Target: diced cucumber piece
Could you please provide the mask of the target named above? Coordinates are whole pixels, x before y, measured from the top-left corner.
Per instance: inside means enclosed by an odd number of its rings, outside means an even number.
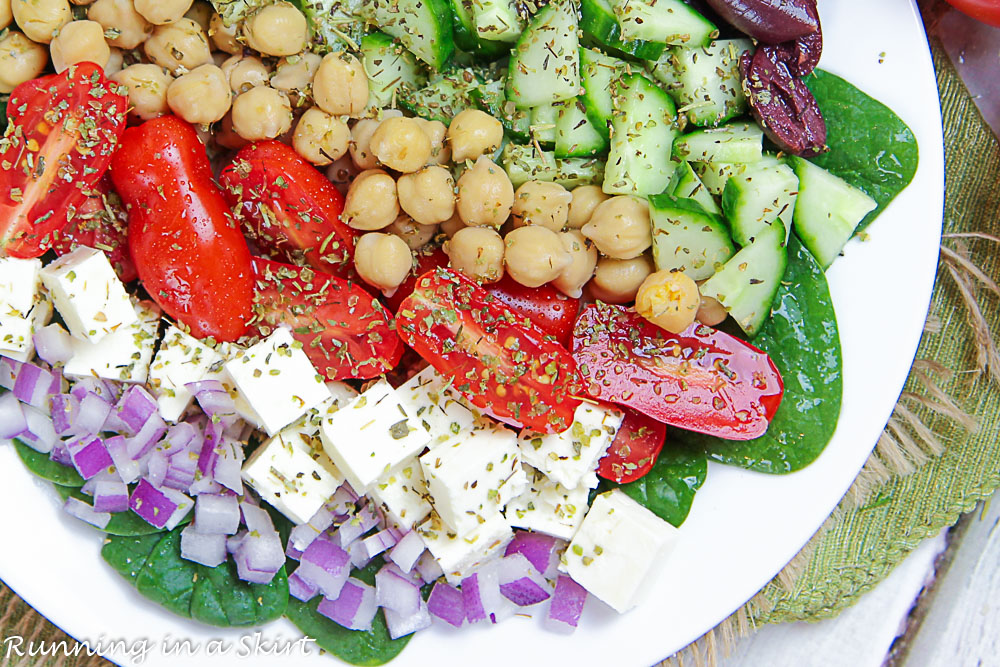
[[[675,197],[685,199],[692,199],[702,206],[707,212],[722,216],[722,210],[711,193],[695,172],[690,163],[684,162],[675,170],[671,185],[668,191]]]
[[[799,183],[794,171],[785,164],[759,166],[755,163],[742,173],[731,177],[724,188],[722,199],[722,208],[731,225],[733,240],[741,246],[749,244],[763,229],[779,221],[784,228],[784,240],[786,244],[790,233]]]
[[[674,47],[664,54],[655,64],[652,71],[655,77],[666,85],[678,106],[678,110],[692,125],[714,127],[746,112],[747,104],[741,83],[739,64],[742,53],[753,48],[753,43],[747,39],[717,40],[704,47]]]
[[[614,110],[612,95],[612,87],[626,69],[626,65],[622,60],[606,55],[595,49],[582,48],[580,52],[581,74],[581,83],[584,93],[580,98],[585,106],[588,117],[596,128],[606,139],[610,139],[610,128]]]
[[[522,33],[523,25],[517,11],[515,0],[472,0],[472,10],[477,34],[481,39],[509,43],[515,42]]]
[[[356,50],[365,34],[365,22],[362,9],[365,0],[303,0],[302,7],[311,29],[311,51],[322,54],[343,50]]]
[[[747,335],[752,337],[757,334],[770,315],[771,307],[787,266],[787,250],[784,244],[784,229],[779,225],[771,225],[758,234],[754,241],[740,250],[713,276],[700,286],[701,295],[714,298],[722,304]]]
[[[692,162],[691,166],[712,195],[721,196],[728,181],[734,175],[743,173],[749,168],[751,164],[730,164],[718,162]],[[753,164],[757,166],[774,165],[780,164],[780,160],[767,153],[759,162]]]
[[[400,106],[421,117],[431,120],[437,120],[448,126],[454,116],[464,110],[475,106],[470,93],[478,87],[480,82],[471,68],[450,71],[446,74],[433,77],[425,87],[415,91],[404,91],[399,98]]]
[[[504,89],[505,84],[503,80],[494,80],[481,84],[469,94],[479,108],[500,120],[504,128],[505,134],[518,143],[529,143],[531,139],[530,126],[530,110],[518,110],[513,103],[506,100]]]
[[[754,123],[737,123],[699,130],[682,136],[673,143],[673,157],[683,160],[707,162],[736,163],[755,163],[762,159],[763,151],[762,147],[763,131]]]
[[[633,74],[624,77],[614,91],[614,113],[609,154],[603,189],[606,194],[623,194],[643,196],[663,193],[667,187],[677,163],[671,160],[671,147],[677,134],[675,105],[669,95],[644,76]]]
[[[644,40],[664,43],[669,45],[702,46],[706,45],[719,34],[717,27],[688,4],[680,0],[612,0],[612,6],[621,28],[622,38],[628,40]]]
[[[556,122],[555,153],[558,158],[577,157],[590,157],[604,152],[608,146],[607,140],[590,121],[586,112],[586,108],[581,98],[577,98],[566,102],[560,103]]]
[[[553,152],[547,151],[538,152],[533,146],[509,144],[504,148],[501,160],[510,180],[515,188],[530,180],[554,181],[569,189],[582,185],[599,184],[604,180],[605,162],[594,158],[572,158],[558,159]]]
[[[518,108],[529,108],[577,97],[580,85],[580,70],[577,14],[572,0],[554,0],[540,10],[525,29],[511,53],[506,91],[507,99],[514,102]]]
[[[862,220],[877,207],[877,202],[860,190],[826,170],[804,159],[795,156],[788,158],[799,180],[799,194],[795,205],[794,218],[795,231],[806,247],[826,270],[840,254]]]
[[[679,198],[669,195],[658,195],[649,198],[653,240],[653,255],[657,270],[682,271],[695,281],[705,280],[714,275],[736,252],[724,219],[720,216],[707,211],[694,200]]]
[[[556,103],[552,103],[535,107],[530,110],[531,134],[534,140],[538,141],[541,146],[546,149],[552,149],[556,140],[556,125],[558,117],[558,107]]]
[[[654,61],[661,56],[665,49],[665,44],[652,41],[635,40],[625,41],[621,36],[621,30],[609,0],[581,0],[580,7],[581,16],[580,27],[588,46],[598,46],[614,54],[629,56],[637,59]]]
[[[496,59],[509,53],[509,44],[481,39],[477,35],[475,20],[473,14],[472,0],[450,0],[453,14],[453,30],[454,42],[458,49],[488,60]]]
[[[448,62],[454,50],[452,7],[449,0],[365,0],[361,5],[364,16],[386,33],[398,39],[419,58],[432,67],[439,70]]]
[[[382,32],[374,32],[364,37],[361,42],[361,56],[363,65],[369,80],[369,106],[386,107],[394,106],[397,95],[404,91],[414,91],[426,85],[427,78],[415,56],[400,44]]]

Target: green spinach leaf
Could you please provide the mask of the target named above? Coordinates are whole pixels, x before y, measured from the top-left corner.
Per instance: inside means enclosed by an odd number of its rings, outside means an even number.
[[[110,535],[123,536],[132,536],[151,535],[166,532],[162,529],[156,528],[130,510],[129,511],[113,513],[108,524],[102,531]],[[73,497],[92,506],[93,499],[82,492],[79,488],[54,485],[57,492],[64,500],[69,497]],[[182,520],[181,525],[191,522],[191,513]]]
[[[50,459],[48,455],[40,453],[17,440],[13,440],[12,443],[19,457],[29,471],[38,477],[63,487],[81,487],[86,482],[75,469],[58,463]]]
[[[707,474],[707,458],[704,452],[684,447],[675,446],[669,440],[653,468],[643,477],[633,482],[617,486],[629,496],[664,520],[679,528],[689,514],[696,493],[705,481]]]

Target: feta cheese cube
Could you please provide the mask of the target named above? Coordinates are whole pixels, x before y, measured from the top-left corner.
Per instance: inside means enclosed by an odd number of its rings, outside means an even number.
[[[453,440],[436,446],[421,457],[420,461],[435,510],[448,527],[459,534],[465,534],[486,519],[502,510],[508,501],[522,492],[526,484],[526,478],[521,463],[516,434],[503,426],[495,424],[462,432]]]
[[[0,259],[0,309],[4,314],[14,311],[25,317],[29,314],[35,304],[38,287],[40,280],[39,274],[42,267],[40,259],[21,259],[8,257]]]
[[[221,355],[222,359],[211,365],[204,378],[219,381],[229,394],[233,401],[238,415],[246,422],[255,428],[263,428],[260,418],[239,391],[233,379],[226,369],[225,364],[229,361],[234,359],[241,353],[245,352],[245,348],[237,344],[224,342],[217,345],[215,351]]]
[[[567,489],[574,489],[581,484],[589,488],[595,488],[599,482],[595,472],[601,459],[614,439],[624,417],[622,412],[613,408],[584,402],[576,410],[572,426],[564,432],[553,434],[539,434],[526,429],[522,431],[519,440],[523,460]]]
[[[431,435],[430,445],[447,441],[462,431],[471,429],[475,421],[475,417],[471,411],[462,404],[460,395],[452,389],[448,380],[429,366],[396,389],[397,399],[408,415],[415,418],[416,422]]]
[[[430,514],[432,507],[427,498],[428,490],[421,466],[416,457],[410,457],[397,464],[373,483],[368,489],[368,493],[384,510],[389,520],[405,532],[424,519]]]
[[[443,570],[448,583],[458,586],[464,577],[470,574],[479,566],[493,558],[501,555],[506,546],[513,537],[513,532],[502,514],[498,512],[489,517],[470,532],[460,536],[450,531],[437,515],[432,513],[430,517],[416,529],[422,538],[427,548]]]
[[[54,303],[72,335],[93,343],[116,331],[137,321],[137,314],[125,289],[104,253],[91,248],[80,247],[48,265],[40,271],[41,280],[50,293]]]
[[[185,386],[188,383],[204,380],[212,367],[223,360],[223,356],[215,350],[174,325],[170,325],[152,362],[149,374],[150,391],[156,396],[160,414],[166,421],[177,421],[192,402],[193,396]]]
[[[295,341],[287,329],[277,328],[268,338],[247,349],[225,364],[225,368],[237,388],[259,418],[261,426],[271,437],[330,396],[322,378],[313,366],[299,343]]]
[[[155,303],[143,301],[134,307],[135,320],[102,338],[97,343],[74,338],[72,344],[74,355],[64,366],[64,373],[69,377],[78,378],[91,376],[111,380],[133,383],[146,383],[159,328],[160,312]]]
[[[349,385],[343,382],[335,381],[325,382],[325,384],[330,396],[338,406],[345,405],[359,395],[359,392]]]
[[[523,465],[528,481],[528,488],[522,493],[508,503],[505,513],[509,523],[515,527],[543,533],[567,540],[572,538],[587,513],[589,490],[585,485],[578,485],[575,489],[569,490],[530,466]]]
[[[41,260],[35,259],[2,258],[0,262],[0,354],[24,362],[29,360],[34,354],[33,334],[37,329],[46,324],[51,316],[51,305],[48,301],[46,293],[41,288],[39,273],[41,268]]]
[[[621,614],[637,604],[649,574],[659,565],[676,543],[678,530],[632,499],[618,488],[610,492],[598,495],[565,553],[560,569],[591,593]]]

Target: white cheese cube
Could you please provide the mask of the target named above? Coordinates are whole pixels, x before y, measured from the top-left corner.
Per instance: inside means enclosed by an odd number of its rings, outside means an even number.
[[[431,445],[449,440],[460,432],[472,428],[475,422],[474,414],[460,402],[460,395],[452,389],[448,380],[430,366],[396,389],[397,399],[408,415],[415,418],[416,423],[431,435]]]
[[[404,408],[390,384],[384,380],[380,380],[323,422],[321,432],[324,446],[329,456],[344,474],[356,492],[362,493],[374,482],[403,460],[419,454],[432,438]]]
[[[584,402],[576,410],[572,426],[564,432],[553,434],[539,434],[526,429],[522,431],[519,440],[523,460],[567,489],[573,489],[582,484],[588,488],[595,488],[599,482],[595,472],[601,459],[614,439],[623,420],[623,413],[617,409]]]
[[[359,392],[349,385],[343,382],[335,381],[325,382],[325,384],[330,396],[338,406],[345,405],[359,395]]]
[[[513,537],[513,532],[502,514],[498,512],[489,517],[470,532],[460,536],[453,532],[434,514],[417,528],[417,530],[431,554],[438,562],[450,584],[459,585],[464,577],[469,575],[480,565],[500,555]]]
[[[77,378],[91,376],[112,380],[133,383],[146,383],[157,337],[160,321],[160,311],[154,303],[143,301],[134,307],[135,321],[102,338],[96,343],[80,339],[73,339],[73,357],[65,364],[64,373],[69,377]]]
[[[522,493],[508,503],[505,514],[509,523],[515,527],[547,534],[569,541],[576,532],[587,513],[589,490],[585,485],[579,485],[574,489],[570,490],[551,480],[539,471],[525,464],[524,468],[528,481],[528,488]]]
[[[221,355],[222,360],[212,364],[206,373],[205,378],[219,381],[229,394],[233,401],[238,415],[246,422],[256,428],[263,428],[260,418],[239,391],[233,379],[225,368],[227,362],[234,359],[247,349],[237,344],[224,342],[216,346],[215,351]]]
[[[389,520],[405,532],[424,519],[430,514],[432,507],[427,498],[428,490],[421,466],[416,457],[410,457],[400,462],[370,485],[368,493],[385,511]]]
[[[41,268],[41,260],[35,259],[1,258],[0,263],[0,354],[24,362],[29,360],[34,354],[33,334],[37,329],[46,324],[51,316],[51,305],[47,299],[47,294],[41,288],[39,273]]]
[[[259,418],[261,425],[268,434],[273,435],[328,398],[330,394],[320,376],[299,344],[287,329],[277,328],[268,338],[247,349],[225,364],[225,368],[237,388]]]
[[[421,457],[420,461],[435,510],[441,518],[453,531],[464,534],[489,517],[502,510],[508,501],[522,492],[526,484],[515,433],[498,424],[463,432],[453,439],[435,447]]]
[[[152,362],[149,374],[150,391],[156,396],[161,417],[168,421],[177,421],[192,402],[193,395],[184,385],[204,380],[212,367],[223,360],[223,356],[215,350],[174,325],[170,325]]]
[[[136,322],[137,314],[125,289],[104,253],[91,248],[80,247],[43,268],[40,273],[42,282],[51,294],[54,304],[65,322],[71,334],[78,338],[94,343],[126,326]]]
[[[649,575],[659,565],[676,543],[678,530],[629,497],[618,488],[610,492],[598,495],[565,553],[560,569],[591,593],[621,614],[636,605]]]
[[[26,317],[35,305],[42,265],[40,259],[21,259],[8,257],[0,259],[0,311],[4,314],[15,312]]]

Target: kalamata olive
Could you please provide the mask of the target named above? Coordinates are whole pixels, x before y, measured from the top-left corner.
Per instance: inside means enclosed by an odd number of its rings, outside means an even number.
[[[778,50],[777,59],[785,63],[793,76],[804,77],[809,75],[816,67],[820,59],[823,48],[823,41],[822,28],[815,2],[808,8],[811,14],[817,21],[817,30],[796,40],[772,46],[765,46],[764,48]]]
[[[826,125],[814,96],[802,80],[792,75],[787,65],[779,59],[776,50],[760,48],[755,53],[745,52],[740,60],[744,89],[753,115],[770,139],[783,151],[804,157],[813,157],[828,150],[826,143]]]
[[[726,20],[748,35],[766,44],[776,44],[797,39],[816,31],[818,27],[818,21],[809,10],[811,5],[815,6],[815,0],[707,0],[710,5]]]

